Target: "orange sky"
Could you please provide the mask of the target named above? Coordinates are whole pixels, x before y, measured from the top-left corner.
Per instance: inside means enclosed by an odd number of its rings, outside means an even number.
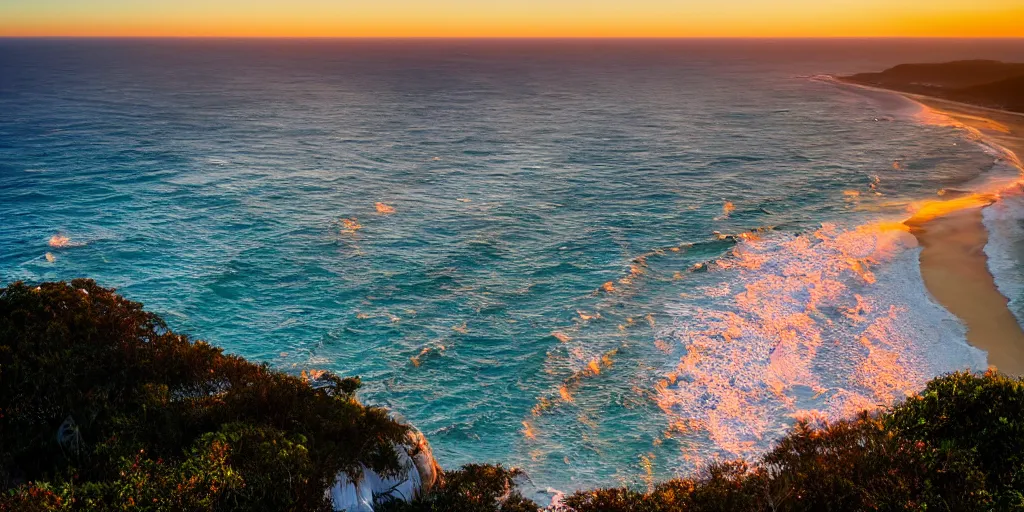
[[[869,36],[1024,37],[1024,0],[0,0],[0,36],[229,36],[296,37],[860,37]]]

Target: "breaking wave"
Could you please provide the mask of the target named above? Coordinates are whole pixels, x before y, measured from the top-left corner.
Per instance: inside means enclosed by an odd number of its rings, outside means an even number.
[[[659,406],[670,417],[673,436],[702,430],[712,443],[695,448],[694,458],[713,453],[748,455],[764,449],[797,418],[837,418],[890,403],[913,392],[932,376],[966,367],[981,370],[986,367],[985,354],[965,343],[963,328],[953,316],[929,300],[918,270],[915,238],[895,224],[878,224],[846,229],[828,224],[810,234],[784,234],[741,241],[727,256],[715,262],[700,289],[714,303],[696,308],[688,301],[673,305],[677,319],[661,336],[674,340],[679,359],[668,365],[656,391]]]

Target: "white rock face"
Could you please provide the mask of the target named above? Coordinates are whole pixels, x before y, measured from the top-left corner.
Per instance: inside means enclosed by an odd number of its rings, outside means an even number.
[[[422,433],[412,428],[404,442],[394,447],[404,474],[398,477],[384,477],[363,466],[362,477],[353,482],[346,473],[339,473],[333,487],[328,490],[334,511],[359,512],[374,512],[375,496],[385,500],[389,497],[409,502],[422,493],[427,492],[437,484],[440,477],[440,469],[433,456],[429,445]]]

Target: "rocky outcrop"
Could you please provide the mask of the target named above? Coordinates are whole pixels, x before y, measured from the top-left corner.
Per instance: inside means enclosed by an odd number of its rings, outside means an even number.
[[[334,510],[352,512],[373,512],[378,502],[393,500],[412,501],[415,497],[428,492],[439,483],[441,476],[441,469],[434,458],[428,442],[421,432],[411,427],[405,441],[394,447],[404,474],[397,477],[385,477],[365,467],[362,468],[362,475],[357,479],[352,479],[345,473],[339,473],[334,484],[328,491]]]

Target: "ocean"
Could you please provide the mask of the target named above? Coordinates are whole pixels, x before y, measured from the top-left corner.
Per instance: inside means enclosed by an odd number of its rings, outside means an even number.
[[[360,399],[397,411],[426,434],[440,462],[450,469],[469,462],[500,462],[525,469],[532,494],[623,483],[638,486],[691,471],[708,460],[758,455],[798,419],[836,418],[892,403],[946,371],[987,368],[986,354],[966,344],[963,325],[930,297],[921,280],[914,237],[894,227],[919,201],[995,179],[1015,179],[1018,171],[963,129],[936,121],[918,105],[897,95],[836,84],[820,75],[879,70],[899,63],[977,58],[1024,61],[1024,42],[915,40],[450,41],[446,40],[144,40],[0,39],[0,284],[90,277],[161,315],[171,328],[287,372],[327,370],[364,379]],[[1024,310],[1024,202],[1004,201],[985,209],[990,266],[1018,318]]]

